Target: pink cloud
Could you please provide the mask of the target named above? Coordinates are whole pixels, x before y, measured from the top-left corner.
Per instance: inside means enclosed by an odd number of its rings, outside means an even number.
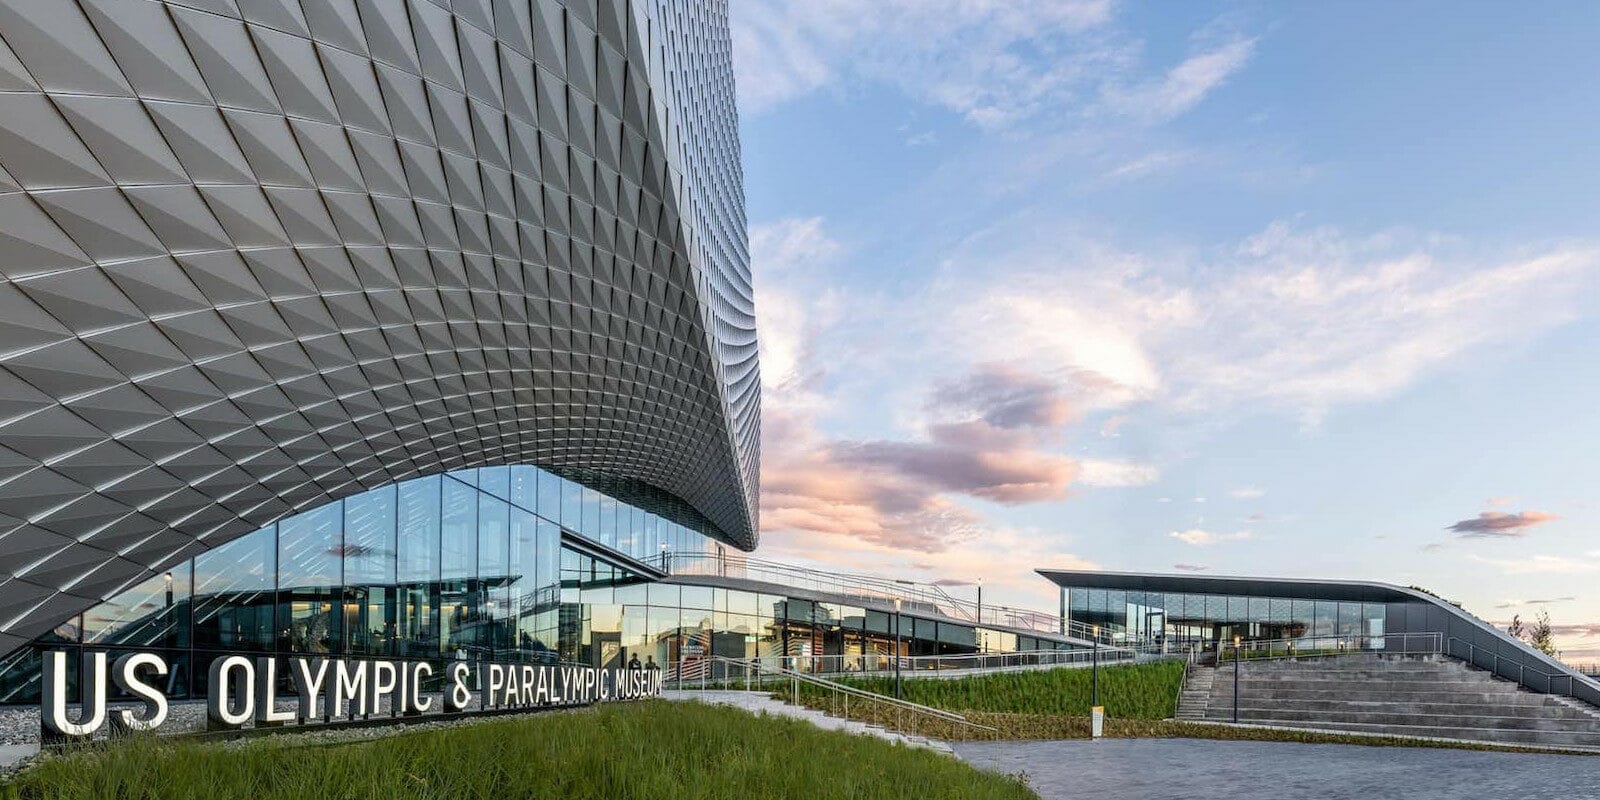
[[[1026,372],[1014,366],[992,362],[979,365],[966,377],[942,384],[933,390],[933,403],[943,411],[969,410],[984,421],[999,428],[1055,428],[1072,421],[1076,415],[1060,384],[1043,376]]]
[[[1509,513],[1497,511],[1480,512],[1479,517],[1458,521],[1445,529],[1470,537],[1520,537],[1525,535],[1528,528],[1560,518],[1556,514],[1540,511],[1526,511],[1515,513]]]
[[[900,439],[856,439],[827,437],[817,422],[818,407],[776,390],[764,408],[762,505],[763,533],[781,532],[846,535],[877,545],[923,552],[940,552],[984,525],[982,517],[958,502],[963,497],[1013,505],[1063,499],[1080,471],[1075,460],[1047,449],[1061,426],[1071,418],[1068,404],[1050,381],[1009,368],[985,364],[963,378],[931,390],[927,405],[937,418],[924,426],[922,435]]]

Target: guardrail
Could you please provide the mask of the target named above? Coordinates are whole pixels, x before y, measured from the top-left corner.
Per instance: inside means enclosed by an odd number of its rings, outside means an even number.
[[[1088,667],[1097,661],[1102,664],[1128,663],[1137,660],[1139,653],[1135,648],[1100,647],[1097,655],[1092,649],[1053,651],[1016,651],[1004,653],[921,656],[908,656],[897,659],[891,655],[771,655],[742,659],[725,656],[691,657],[669,664],[668,680],[696,681],[703,677],[718,680],[723,678],[717,665],[726,662],[752,665],[768,671],[791,670],[805,674],[827,676],[883,676],[897,673],[917,677],[925,677],[956,673],[1061,667]]]
[[[872,575],[830,572],[752,557],[722,552],[712,554],[663,552],[658,564],[665,572],[678,575],[711,575],[767,582],[830,593],[865,601],[899,603],[900,610],[929,612],[978,625],[988,625],[1070,636],[1087,640],[1096,637],[1096,627],[1069,620],[1064,624],[1059,614],[966,600],[954,597],[942,586],[914,581],[891,579]],[[1114,643],[1114,632],[1106,628],[1099,630],[1098,638],[1104,644]]]
[[[1519,659],[1477,645],[1471,642],[1450,636],[1445,646],[1445,653],[1462,660],[1475,667],[1490,671],[1496,676],[1511,680],[1533,691],[1576,698],[1594,705],[1596,694],[1593,686],[1580,682],[1584,677],[1573,672],[1563,673],[1552,673],[1538,667],[1530,666]],[[1586,693],[1577,691],[1580,686],[1586,688]]]
[[[1436,632],[1395,633],[1378,636],[1310,636],[1284,639],[1244,641],[1237,645],[1227,641],[1218,641],[1216,649],[1219,666],[1236,656],[1242,660],[1306,658],[1346,655],[1366,652],[1396,655],[1427,655],[1444,653],[1443,634]]]
[[[742,688],[746,691],[769,690],[775,684],[781,688],[787,685],[787,694],[794,705],[806,705],[840,717],[875,724],[902,733],[946,739],[998,739],[998,728],[971,721],[960,714],[861,689],[790,669],[765,667],[758,662],[710,655],[705,661],[719,669],[703,671],[698,681],[681,679],[667,683],[667,688],[688,691],[710,691]],[[706,672],[720,672],[720,677],[713,678]],[[855,713],[851,712],[851,700],[855,701]]]

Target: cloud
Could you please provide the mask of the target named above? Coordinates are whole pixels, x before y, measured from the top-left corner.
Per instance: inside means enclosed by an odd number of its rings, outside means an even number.
[[[1123,47],[1104,30],[1113,18],[1110,0],[785,0],[743,0],[730,6],[740,110],[756,113],[831,85],[867,82],[891,85],[915,99],[947,109],[980,124],[999,124],[1075,99],[1097,85],[1104,71],[1122,67]]]
[[[1162,78],[1128,89],[1113,89],[1108,92],[1111,107],[1123,113],[1147,119],[1166,119],[1180,115],[1194,107],[1244,67],[1254,52],[1254,39],[1234,39],[1211,49],[1197,53],[1171,69]]]
[[[984,128],[1003,128],[1037,117],[1105,120],[1113,115],[1142,124],[1167,120],[1191,110],[1248,63],[1255,40],[1235,37],[1198,51],[1165,71],[1142,63],[1143,42],[1119,28],[1110,0],[742,0],[730,7],[739,104],[743,113],[756,114],[827,88],[847,90],[863,85],[887,85],[916,100],[948,111]],[[1127,176],[1155,165],[1128,168]]]
[[[1543,555],[1532,555],[1515,558],[1490,558],[1470,553],[1467,559],[1509,574],[1585,574],[1594,572],[1600,565],[1595,562],[1561,556]]]
[[[1526,535],[1527,529],[1560,518],[1553,514],[1541,511],[1525,511],[1512,514],[1498,511],[1484,511],[1477,517],[1456,522],[1445,529],[1469,537],[1496,538],[1514,538]]]
[[[1146,486],[1156,483],[1160,477],[1160,469],[1152,465],[1129,462],[1098,459],[1083,459],[1078,462],[1080,472],[1078,480],[1082,485],[1106,488],[1121,488]]]
[[[793,281],[809,282],[809,277],[821,271],[842,253],[842,246],[824,232],[822,218],[788,218],[749,228],[749,240],[759,306],[761,379],[765,388],[786,392],[793,403],[797,392],[820,378],[813,370],[824,362],[811,352],[819,332],[837,318],[840,306],[836,288],[808,285],[804,292],[787,291],[777,288]]]
[[[854,372],[818,349],[829,345],[837,324],[845,318],[828,289],[827,268],[842,250],[817,219],[787,219],[752,229],[752,257],[757,269],[763,367],[763,533],[847,537],[878,547],[935,554],[972,539],[989,526],[962,501],[978,500],[1011,505],[1061,499],[1079,472],[1075,460],[1052,451],[1061,425],[1073,418],[1071,404],[1058,383],[997,364],[980,364],[945,381],[921,385],[923,418],[901,437],[840,436],[826,431],[824,422],[837,406],[834,381],[847,379]]]
[[[840,464],[897,476],[941,492],[953,492],[1009,504],[1061,499],[1077,470],[1072,459],[1032,449],[1031,437],[1021,436],[979,420],[931,426],[926,440],[912,441],[873,440],[840,442],[831,448],[833,460]]]
[[[1516,502],[1516,498],[1504,496],[1497,496],[1486,499],[1485,504],[1491,508],[1498,508],[1511,505]]]
[[[1171,170],[1192,163],[1195,159],[1195,154],[1189,151],[1176,151],[1164,150],[1150,153],[1122,163],[1106,172],[1105,177],[1109,179],[1132,180]]]
[[[1174,563],[1173,569],[1186,572],[1201,572],[1210,570],[1208,566],[1185,563]]]
[[[1564,596],[1555,598],[1541,599],[1513,600],[1507,600],[1495,606],[1496,609],[1504,609],[1528,606],[1547,605],[1575,601],[1577,597],[1571,596]]]
[[[1117,414],[1109,417],[1102,423],[1099,432],[1102,437],[1107,438],[1116,438],[1121,435],[1120,430],[1132,418],[1128,415],[1124,414]]]
[[[1266,495],[1266,490],[1253,486],[1247,486],[1233,489],[1229,491],[1230,496],[1239,499],[1258,499]]]
[[[1194,546],[1208,546],[1223,542],[1247,540],[1251,538],[1251,533],[1247,531],[1239,531],[1231,533],[1216,533],[1201,529],[1189,529],[1180,531],[1171,531],[1168,536],[1186,544]]]
[[[1497,346],[1525,341],[1575,318],[1599,295],[1600,248],[1570,243],[1499,255],[1436,237],[1390,232],[1356,237],[1331,228],[1304,229],[1277,221],[1233,247],[1208,256],[1125,250],[1060,231],[1047,221],[1020,214],[966,241],[946,258],[945,272],[953,277],[936,285],[924,304],[955,340],[973,342],[974,358],[1012,364],[1025,355],[1029,371],[1071,382],[1078,410],[1122,412],[1137,404],[1154,403],[1171,412],[1215,415],[1237,409],[1286,411],[1314,425],[1332,408],[1387,399],[1442,369],[1470,364],[1473,356]],[[1488,317],[1515,317],[1518,325],[1482,325]]]
[[[944,413],[970,412],[992,425],[1007,429],[1026,427],[1056,427],[1072,420],[1075,415],[1060,383],[1011,365],[993,362],[980,364],[970,373],[958,379],[935,386],[932,402]]]

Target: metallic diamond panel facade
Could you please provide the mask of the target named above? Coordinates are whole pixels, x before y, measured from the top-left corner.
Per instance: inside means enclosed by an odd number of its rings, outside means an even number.
[[[0,654],[161,568],[297,511],[408,477],[473,466],[526,463],[645,482],[687,502],[730,544],[755,546],[759,410],[755,330],[725,3],[714,0],[0,0]]]

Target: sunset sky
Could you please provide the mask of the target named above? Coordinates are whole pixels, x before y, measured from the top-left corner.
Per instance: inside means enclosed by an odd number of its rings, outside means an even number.
[[[1055,599],[1036,566],[1369,579],[1424,586],[1495,622],[1549,610],[1569,660],[1600,660],[1600,312],[1600,4],[1552,2],[1530,16],[1508,6],[1465,4],[1125,4],[1055,0],[737,0],[732,14],[764,378],[763,555],[928,580],[983,580],[987,598],[1050,609]]]

